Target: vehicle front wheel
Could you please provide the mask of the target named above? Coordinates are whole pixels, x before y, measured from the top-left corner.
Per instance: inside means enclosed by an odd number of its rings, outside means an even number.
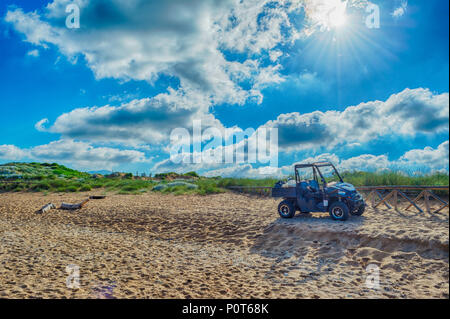
[[[283,200],[278,206],[278,210],[279,214],[282,218],[292,218],[295,214],[295,210],[294,205],[292,202],[292,201],[287,200]]]
[[[365,210],[365,205],[361,205],[356,211],[352,212],[352,215],[360,216],[363,215],[363,214]]]
[[[337,201],[337,202],[332,203],[329,208],[329,213],[331,217],[335,220],[338,220],[343,221],[348,219],[349,215],[349,209],[348,207],[345,203]]]

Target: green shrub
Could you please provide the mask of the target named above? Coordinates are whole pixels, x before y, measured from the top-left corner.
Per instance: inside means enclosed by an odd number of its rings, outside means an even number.
[[[33,191],[41,191],[48,190],[52,187],[47,183],[45,182],[41,182],[36,184],[31,188]]]
[[[101,183],[95,183],[91,184],[91,187],[94,188],[99,188],[103,187],[103,184]]]
[[[137,191],[138,190],[142,188],[138,185],[127,185],[123,187],[122,186],[121,190],[127,192]]]
[[[66,192],[66,187],[62,186],[57,188],[54,190],[57,192]]]
[[[92,189],[90,185],[84,185],[82,186],[81,186],[79,190],[82,191],[91,191]]]
[[[72,185],[65,188],[66,193],[67,192],[77,192],[78,190],[78,188],[76,186]]]
[[[190,171],[192,172],[188,172],[184,174],[186,176],[197,177],[198,179],[199,175],[194,171]]]
[[[66,185],[67,185],[67,181],[65,180],[60,179],[57,179],[49,181],[49,185],[53,188],[57,188],[62,187]]]

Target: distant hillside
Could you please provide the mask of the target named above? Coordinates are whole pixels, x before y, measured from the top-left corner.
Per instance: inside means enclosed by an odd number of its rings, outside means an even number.
[[[0,179],[32,179],[39,180],[43,179],[60,178],[83,178],[90,177],[90,174],[71,169],[59,164],[55,163],[9,163],[0,165]]]

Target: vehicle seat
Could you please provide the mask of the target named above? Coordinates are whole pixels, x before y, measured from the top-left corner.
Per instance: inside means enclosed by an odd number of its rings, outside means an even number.
[[[300,187],[302,191],[306,191],[306,190],[308,186],[309,185],[307,181],[303,180],[299,182],[299,187]]]
[[[309,186],[311,187],[314,192],[318,192],[319,190],[319,184],[316,182],[318,181],[312,180],[309,181]]]

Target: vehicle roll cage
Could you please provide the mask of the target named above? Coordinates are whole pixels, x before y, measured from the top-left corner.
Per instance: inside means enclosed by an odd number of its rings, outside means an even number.
[[[312,167],[313,171],[313,177],[318,183],[319,181],[318,177],[319,175],[325,187],[327,185],[326,181],[321,172],[319,168],[322,167],[332,167],[334,171],[338,177],[341,182],[343,182],[343,180],[339,173],[335,167],[331,162],[323,161],[322,162],[318,162],[306,164],[296,164],[295,167],[295,175],[296,183],[300,183],[300,178],[299,176],[298,169]]]

